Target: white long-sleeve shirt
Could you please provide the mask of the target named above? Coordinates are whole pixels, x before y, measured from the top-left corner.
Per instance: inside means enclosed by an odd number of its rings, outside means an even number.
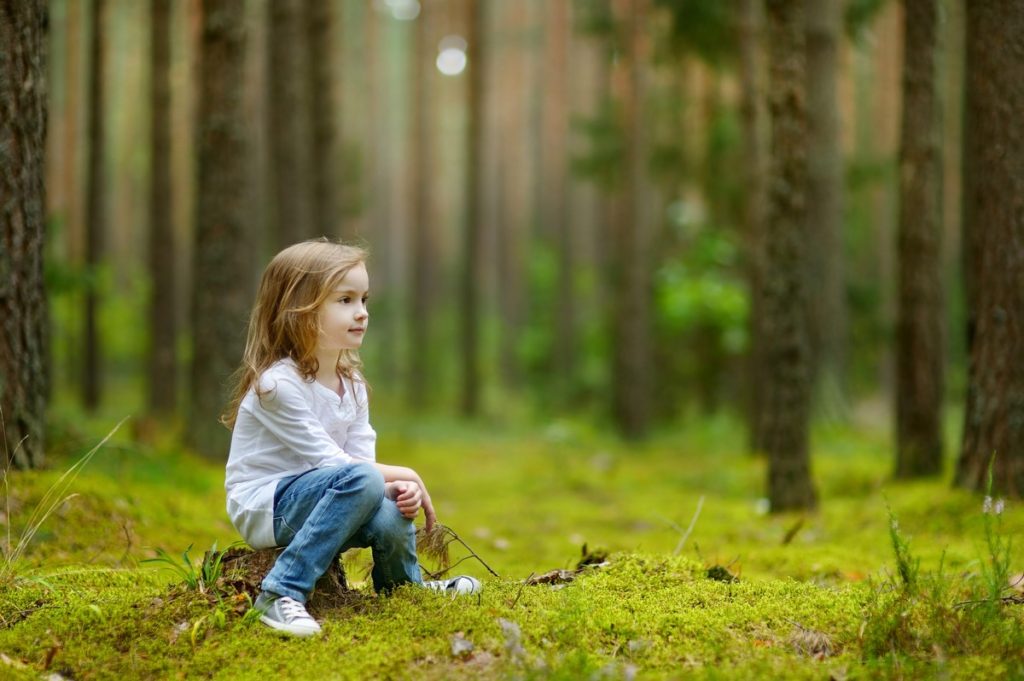
[[[226,471],[227,512],[236,529],[253,548],[274,547],[273,510],[274,495],[278,480],[314,469],[348,464],[358,460],[374,462],[376,434],[369,422],[366,385],[359,381],[354,381],[354,389],[346,389],[343,397],[316,381],[303,379],[292,359],[283,359],[275,363],[261,375],[260,390],[268,391],[260,399],[252,388],[241,401],[233,431]]]

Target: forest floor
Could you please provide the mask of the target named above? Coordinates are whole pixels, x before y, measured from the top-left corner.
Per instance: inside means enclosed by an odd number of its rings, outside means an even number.
[[[470,558],[455,569],[483,579],[482,595],[455,599],[407,587],[387,597],[374,597],[364,576],[369,551],[345,556],[349,579],[360,592],[352,601],[317,611],[325,632],[313,640],[285,640],[245,615],[248,602],[222,581],[193,590],[167,565],[143,562],[159,548],[178,558],[189,547],[194,565],[216,541],[221,548],[238,539],[223,510],[223,467],[185,454],[173,441],[144,445],[133,442],[128,424],[97,451],[51,507],[44,497],[68,468],[112,427],[110,421],[58,428],[52,439],[50,470],[11,473],[5,478],[0,586],[0,679],[186,678],[518,678],[587,679],[676,678],[1024,678],[1024,589],[1005,586],[1024,569],[1024,510],[1018,501],[983,514],[983,497],[952,489],[947,480],[898,484],[890,479],[891,449],[885,428],[862,423],[816,429],[813,467],[822,505],[812,514],[769,514],[763,494],[764,462],[745,454],[740,424],[726,418],[707,419],[631,446],[568,421],[535,429],[379,418],[379,460],[414,466],[429,484],[439,515],[500,577]],[[608,553],[603,565],[583,568],[569,583],[526,585],[527,578],[574,567],[588,553]],[[15,551],[33,513],[46,516],[32,538]],[[468,555],[453,544],[453,559]]]

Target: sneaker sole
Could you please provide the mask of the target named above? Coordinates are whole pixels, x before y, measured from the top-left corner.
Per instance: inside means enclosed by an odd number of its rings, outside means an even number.
[[[264,615],[260,617],[260,622],[281,633],[302,638],[314,636],[321,633],[321,629],[301,629],[291,628]]]

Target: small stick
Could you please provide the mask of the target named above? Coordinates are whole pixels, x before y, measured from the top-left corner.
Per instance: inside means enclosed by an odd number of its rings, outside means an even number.
[[[678,543],[674,551],[673,555],[678,555],[681,551],[685,543],[690,535],[701,512],[706,497],[703,495],[699,498],[696,510],[687,529]]]

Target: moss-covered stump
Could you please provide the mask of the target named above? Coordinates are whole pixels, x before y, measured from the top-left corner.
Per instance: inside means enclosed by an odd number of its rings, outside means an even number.
[[[222,579],[225,584],[231,586],[239,593],[247,593],[254,601],[261,589],[261,583],[274,564],[283,549],[277,548],[254,550],[248,547],[233,547],[224,552],[222,560]],[[333,563],[326,573],[318,580],[315,589],[308,602],[309,610],[319,611],[352,604],[360,598],[360,593],[349,588],[343,564],[340,559]]]

